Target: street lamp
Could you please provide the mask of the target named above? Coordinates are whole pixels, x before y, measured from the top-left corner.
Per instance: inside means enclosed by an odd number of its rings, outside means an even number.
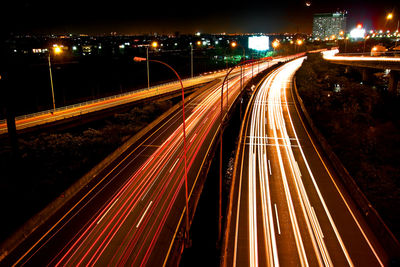
[[[154,41],[149,45],[146,45],[146,50],[147,66],[147,74],[148,90],[150,87],[149,70],[149,48],[150,46],[155,49],[158,47],[158,42]]]
[[[194,44],[190,43],[191,51],[191,77],[192,79],[194,74],[193,73],[193,45]],[[201,46],[202,43],[200,42],[202,41],[198,41],[195,43],[199,46]]]
[[[397,23],[396,34],[395,47],[397,47],[398,37],[399,31],[398,33],[399,29],[399,24],[400,20],[398,19]],[[392,20],[393,18],[393,13],[388,13],[386,17],[387,20]]]
[[[296,46],[297,44],[296,49],[297,51],[297,45],[299,48],[300,51],[300,47],[303,43],[303,40],[299,39],[296,40]]]
[[[53,111],[53,115],[54,113],[56,108],[55,107],[55,101],[54,90],[52,74],[51,61],[51,50],[49,50],[48,57],[48,64],[49,68],[50,82],[52,94]],[[53,45],[53,53],[56,55],[60,54],[62,52],[61,47],[57,45]]]
[[[251,62],[252,64],[256,61],[260,62],[260,59],[256,60],[251,59],[249,60],[245,60],[234,66],[229,69],[223,81],[221,88],[221,94],[220,121],[220,150],[219,183],[219,209],[218,222],[219,220],[218,227],[218,241],[220,241],[222,233],[222,179],[222,161],[223,155],[222,150],[223,144],[222,146],[223,126],[223,90],[225,82],[228,82],[228,77],[231,72],[237,67],[240,65],[246,64]],[[227,88],[226,92],[227,96],[226,112],[228,112],[229,107],[228,96],[228,85]],[[242,86],[241,89],[242,91]]]
[[[147,61],[147,65],[149,62],[153,62],[161,64],[167,67],[174,72],[174,73],[177,77],[180,83],[182,92],[182,99],[183,121],[183,130],[184,152],[184,169],[185,191],[185,195],[186,215],[185,240],[189,245],[189,218],[188,197],[188,192],[187,171],[187,159],[186,154],[187,150],[186,145],[186,135],[185,114],[185,108],[184,87],[182,81],[179,75],[176,70],[166,63],[162,61],[155,60],[151,60],[144,58],[138,57],[134,57],[134,61],[138,62]]]
[[[231,43],[231,47],[233,48],[237,48],[235,47],[240,46],[242,48],[243,52],[243,58],[246,59],[245,52],[245,50],[243,46],[234,41],[234,42]],[[241,85],[241,91],[243,88],[243,67],[241,64],[241,78],[240,83],[241,83],[240,87]],[[228,86],[227,89],[228,91]],[[242,61],[242,58],[241,59]]]
[[[274,52],[280,45],[280,44],[279,40],[275,39],[272,43],[272,48],[273,46]]]

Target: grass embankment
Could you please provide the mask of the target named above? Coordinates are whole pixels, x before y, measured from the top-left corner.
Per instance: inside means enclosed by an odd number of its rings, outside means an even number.
[[[387,80],[382,73],[375,74],[368,84],[362,82],[360,74],[358,70],[325,62],[319,54],[309,56],[297,73],[296,78],[299,92],[312,119],[363,192],[398,239],[400,239],[400,97],[387,93]]]

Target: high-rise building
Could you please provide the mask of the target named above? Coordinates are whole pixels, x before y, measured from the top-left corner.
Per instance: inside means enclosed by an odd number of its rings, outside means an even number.
[[[318,38],[322,40],[326,38],[330,39],[333,37],[338,38],[341,31],[345,31],[346,29],[347,12],[337,12],[333,13],[324,13],[314,14],[313,25],[313,38],[317,39]]]

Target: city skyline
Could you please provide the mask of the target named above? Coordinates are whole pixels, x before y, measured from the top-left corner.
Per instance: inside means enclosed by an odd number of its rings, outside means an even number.
[[[137,34],[157,32],[161,34],[178,32],[185,33],[203,32],[212,33],[235,33],[258,32],[270,33],[275,32],[297,32],[312,33],[313,14],[346,10],[349,14],[348,21],[349,28],[358,23],[362,23],[368,28],[374,28],[395,29],[395,22],[387,23],[385,17],[388,12],[394,12],[394,22],[398,17],[399,8],[394,0],[382,1],[378,7],[371,1],[340,1],[326,3],[322,1],[290,1],[270,3],[261,3],[228,5],[209,1],[204,1],[195,5],[171,3],[157,3],[153,5],[123,1],[110,5],[94,2],[84,2],[77,5],[69,5],[64,2],[52,2],[48,1],[38,4],[30,0],[16,3],[12,2],[4,3],[9,15],[7,19],[3,18],[2,24],[6,25],[5,30],[9,33],[72,33],[105,34],[112,32],[123,34]]]

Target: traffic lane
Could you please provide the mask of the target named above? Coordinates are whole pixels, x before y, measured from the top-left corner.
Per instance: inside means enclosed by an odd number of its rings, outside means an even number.
[[[300,264],[300,260],[296,243],[289,210],[282,179],[279,179],[281,175],[279,169],[279,161],[276,155],[276,148],[271,146],[268,148],[268,160],[271,172],[270,177],[271,199],[275,209],[276,204],[275,217],[276,233],[276,239],[278,251],[279,262],[281,266],[296,266]]]
[[[281,183],[281,187],[271,193],[273,200],[286,203],[286,210],[289,215],[289,221],[294,239],[290,240],[281,240],[281,244],[288,243],[295,244],[297,252],[298,259],[305,264],[318,265],[318,258],[315,249],[315,242],[313,238],[313,232],[310,226],[307,214],[305,208],[304,200],[300,194],[292,164],[291,153],[291,146],[288,147],[286,142],[287,134],[285,126],[282,123],[282,110],[279,96],[282,89],[280,78],[271,85],[270,97],[268,99],[268,133],[270,143],[269,156],[272,160],[271,168],[280,170],[277,177]],[[279,192],[284,192],[286,198],[282,199],[277,199]],[[285,69],[285,65],[279,69],[278,75],[281,76]],[[278,251],[281,249],[278,246]]]
[[[297,141],[298,137],[293,130],[288,112],[288,109],[293,108],[293,103],[288,101],[285,99],[282,109],[287,131],[291,138],[290,141],[294,158],[296,163],[300,171],[301,177],[300,181],[306,192],[306,194],[311,206],[311,213],[310,217],[316,225],[317,233],[321,227],[322,242],[326,246],[327,252],[327,256],[329,257],[333,264],[342,266],[351,265],[352,263],[346,248],[343,244],[340,234],[336,231],[336,226],[332,218],[332,215],[326,207],[323,197],[317,193],[319,189],[315,187],[311,180],[315,178],[318,179],[318,174],[314,177],[312,173],[309,172],[305,164],[311,164],[301,155],[301,143]],[[285,85],[289,88],[293,85],[290,82]]]
[[[103,177],[109,176],[113,177],[122,171],[125,171],[129,173],[133,172],[137,165],[140,166],[148,156],[144,154],[151,154],[155,147],[147,146],[136,147],[136,143],[128,149],[115,161],[102,171],[98,177],[94,179],[86,186],[86,190],[82,190],[70,201],[52,217],[50,226],[54,224],[71,208],[88,193],[88,191],[96,185],[101,186],[97,189],[103,192],[103,187],[107,186],[110,188],[104,193],[106,198],[111,197],[113,192],[123,184],[123,180],[116,179],[104,180],[98,184]],[[36,233],[30,238],[29,242],[25,242],[22,248],[22,251],[27,250],[35,241],[39,239],[41,234],[47,231],[48,227],[42,226],[43,230]],[[176,123],[169,123],[161,122],[164,127],[155,127],[153,131],[155,132],[149,134],[151,137],[155,133],[160,133],[160,131],[166,127],[171,128]],[[179,125],[179,118],[181,121],[181,110],[178,110],[173,114],[165,119],[170,122],[172,118]],[[69,232],[76,232],[73,230],[82,223],[75,223],[73,228],[69,231],[64,231],[64,234],[60,235],[61,238],[60,242],[64,241]],[[95,214],[95,211],[102,206],[100,205],[95,205],[90,210],[86,211],[82,214],[85,218],[89,214]],[[122,166],[121,162],[129,161],[130,159],[131,163],[124,166]],[[73,214],[69,214],[68,218],[63,218],[67,220],[74,218],[70,215],[77,216]],[[96,192],[91,192],[88,197],[93,198]],[[142,139],[149,140],[146,136],[141,139],[137,142],[143,142]],[[57,243],[53,243],[51,247],[54,249]],[[131,160],[134,151],[135,161]],[[159,134],[157,138],[162,138],[163,134]],[[191,110],[190,108],[186,110],[188,114]],[[6,259],[13,259],[12,255]],[[139,157],[136,155],[144,155],[143,157]],[[81,206],[77,206],[76,209],[81,208]],[[45,252],[44,257],[49,253]],[[88,203],[80,203],[85,205]],[[81,218],[77,220],[83,219]]]
[[[184,181],[181,180],[181,186],[174,191],[176,192],[180,192],[174,206],[170,206],[170,211],[157,213],[158,214],[169,214],[165,222],[168,227],[161,227],[159,231],[162,233],[157,237],[152,240],[156,240],[155,249],[149,248],[147,251],[147,257],[144,261],[148,260],[153,265],[160,265],[165,259],[161,256],[166,255],[160,252],[168,249],[173,241],[173,233],[172,229],[175,229],[179,225],[179,221],[184,214],[185,201],[184,194]],[[218,126],[216,123],[212,123],[212,127],[215,130],[208,130],[204,127],[201,127],[204,134],[198,131],[193,132],[192,135],[188,138],[188,166],[189,170],[188,177],[189,198],[191,195],[191,191],[193,190],[195,181],[200,173],[203,162],[209,148],[201,144],[211,144],[211,140],[205,140],[203,136],[208,135],[207,139],[209,139],[211,135],[215,135]],[[183,178],[184,170],[183,161],[179,161],[176,165],[180,172],[179,176]],[[148,256],[154,252],[156,255],[152,256]],[[192,143],[189,140],[193,138],[195,139]],[[199,145],[190,145],[196,142]],[[208,123],[211,119],[207,121]]]
[[[174,166],[176,163],[173,165]],[[149,212],[148,214],[150,214]],[[190,138],[190,135],[189,136]]]
[[[381,257],[384,264],[387,260],[387,255],[368,226],[357,208],[341,183],[339,178],[335,173],[328,160],[324,159],[322,162],[309,137],[301,121],[295,106],[290,106],[289,109],[293,122],[294,127],[301,142],[301,144],[310,166],[313,174],[318,175],[315,180],[330,212],[333,215],[334,221],[355,265],[361,264],[361,266],[374,264],[379,265],[379,261],[374,254],[373,249]],[[292,90],[287,90],[288,98],[293,100]],[[310,180],[304,180],[307,181],[308,187],[312,187]],[[364,233],[368,237],[368,242],[364,236]],[[302,164],[303,169],[306,167]]]
[[[249,157],[248,157],[250,149],[248,137],[252,135],[251,131],[252,131],[250,124],[251,120],[252,110],[254,102],[251,102],[252,107],[248,109],[250,111],[246,116],[244,135],[241,140],[242,144],[239,150],[240,156],[240,171],[237,176],[235,186],[235,192],[237,192],[237,197],[232,199],[237,199],[238,203],[236,208],[233,208],[231,216],[232,218],[232,222],[229,236],[232,236],[231,240],[228,244],[229,248],[228,250],[232,252],[226,262],[231,262],[240,266],[245,266],[249,264],[250,260],[250,249],[249,242],[250,244],[249,223],[249,180]],[[260,217],[256,218],[257,225],[263,225]],[[258,214],[260,214],[261,210],[258,210]],[[264,254],[260,257],[265,258]],[[261,247],[263,241],[260,241]],[[262,227],[260,227],[260,228],[262,232]]]
[[[183,162],[178,166],[182,179],[182,185],[179,190],[179,193],[175,201],[175,205],[172,206],[165,223],[165,225],[160,231],[160,237],[157,239],[155,244],[149,255],[147,264],[150,266],[159,266],[166,260],[165,255],[168,256],[167,254],[161,253],[162,251],[166,252],[171,246],[174,241],[174,234],[177,232],[179,224],[184,220],[185,212],[185,193],[183,177],[184,171],[183,166]],[[189,166],[188,173],[188,181],[189,201],[192,199],[193,192],[202,169],[202,167],[205,162],[205,158],[208,154],[212,145],[212,140],[215,139],[218,127],[218,123],[213,123],[212,128],[209,130],[207,135],[204,140],[197,140],[192,142],[200,142],[199,144],[193,147],[194,151],[188,153],[193,153],[190,161],[188,161]],[[201,134],[197,134],[197,136],[201,136]]]

